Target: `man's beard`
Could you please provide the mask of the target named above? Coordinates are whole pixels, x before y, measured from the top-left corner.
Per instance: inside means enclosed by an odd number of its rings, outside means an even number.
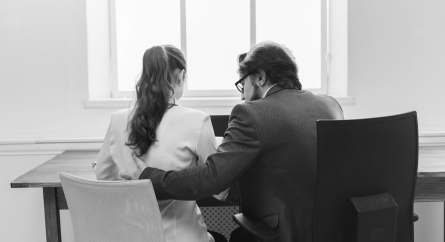
[[[259,85],[255,84],[257,83],[252,83],[254,87],[254,91],[252,96],[250,100],[250,101],[254,101],[262,98],[262,96],[260,90]]]

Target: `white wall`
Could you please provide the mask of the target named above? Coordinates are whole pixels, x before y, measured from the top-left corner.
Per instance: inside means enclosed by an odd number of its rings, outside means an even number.
[[[0,120],[0,140],[10,137],[83,136],[103,136],[108,125],[110,114],[119,108],[85,109],[82,102],[88,98],[86,20],[85,1],[55,0],[1,0],[0,5],[0,109],[2,113]],[[343,105],[346,118],[358,118],[387,115],[414,110],[418,111],[420,130],[445,130],[445,94],[445,83],[443,74],[445,47],[445,13],[445,0],[354,0],[349,2],[348,27],[349,88],[348,94],[355,97],[355,105]],[[9,183],[16,177],[50,157],[46,156],[29,157],[18,156],[0,158],[0,192],[7,195],[0,202],[0,240],[19,241],[44,241],[43,204],[40,189],[9,189]],[[421,236],[417,241],[443,241],[443,205],[435,203],[416,204],[416,211],[422,218],[416,225],[416,237]],[[230,108],[216,109],[201,109],[211,114],[229,113]],[[70,238],[70,229],[63,229],[65,237]],[[63,213],[65,227],[68,215]]]
[[[25,0],[18,1],[10,0],[1,0],[0,5],[0,108],[2,115],[0,122],[0,136],[14,135],[34,136],[45,135],[63,135],[67,136],[84,135],[99,135],[103,136],[108,126],[110,114],[117,109],[84,109],[83,100],[88,99],[86,19],[85,1],[55,0],[43,0],[39,1]]]
[[[416,242],[444,242],[444,203],[433,202],[435,203],[414,203],[414,212],[419,216],[419,220],[413,224],[415,229],[414,236]]]
[[[445,97],[444,93],[445,85],[443,70],[445,65],[445,27],[445,0],[354,0],[349,2],[348,28],[349,87],[349,95],[354,96],[356,101],[355,105],[343,107],[348,118],[352,118],[387,115],[414,110],[418,112],[419,125],[421,130],[440,129],[445,130]]]
[[[41,188],[24,188],[10,189],[10,183],[20,175],[25,173],[31,169],[54,157],[56,155],[34,155],[30,156],[0,156],[0,194],[2,194],[0,201],[0,241],[15,241],[19,242],[32,241],[46,241],[44,218],[43,196],[43,192]],[[65,242],[72,242],[74,237],[72,231],[71,222],[68,210],[61,210],[61,222],[62,240]]]
[[[88,98],[86,20],[85,1],[51,0],[34,1],[30,0],[1,0],[0,5],[0,54],[0,108],[2,115],[0,122],[0,133],[1,137],[23,135],[103,136],[108,124],[110,114],[119,108],[99,109],[85,109],[82,102]],[[440,26],[445,20],[445,15],[440,13],[445,6],[445,2],[441,0],[357,0],[349,2],[349,50],[349,94],[355,97],[355,105],[344,105],[346,118],[356,118],[386,115],[415,110],[419,113],[420,130],[439,129],[445,130],[445,109],[439,110],[439,104],[445,103],[445,95],[441,95],[445,87],[442,71],[445,51],[445,29]],[[210,113],[228,113],[230,109],[208,109],[202,109]]]

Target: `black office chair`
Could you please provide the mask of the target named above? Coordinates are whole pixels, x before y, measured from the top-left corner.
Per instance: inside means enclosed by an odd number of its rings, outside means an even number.
[[[210,116],[212,124],[214,130],[215,136],[223,137],[226,130],[227,130],[228,126],[229,118],[231,116],[227,115],[212,115]]]
[[[414,241],[414,233],[413,222],[419,218],[413,212],[413,204],[417,173],[418,155],[418,129],[416,111],[399,115],[377,118],[354,120],[317,120],[317,181],[316,194],[313,218],[313,242],[358,241],[394,241],[401,242]],[[256,219],[240,214],[232,216],[234,220],[253,235],[260,241],[279,241],[278,237],[273,231]],[[395,240],[387,237],[392,231],[395,235]],[[360,240],[359,236],[365,234],[367,240]],[[379,221],[380,217],[387,218]]]
[[[395,231],[395,241],[400,242],[414,241],[414,227],[413,223],[416,218],[413,213],[413,206],[418,164],[418,128],[416,111],[403,114],[378,118],[336,121],[332,120],[321,120],[317,122],[318,161],[317,172],[317,188],[315,206],[313,218],[313,241],[356,241],[351,236],[351,229],[347,224],[348,217],[347,212],[348,206],[352,206],[349,198],[372,196],[388,192],[394,200],[397,207]],[[385,228],[385,221],[373,221],[368,225],[358,225],[367,230],[360,232],[368,236],[368,241],[372,241],[372,236],[377,241],[391,234],[391,226]],[[374,210],[373,218],[377,218],[382,215],[383,211]],[[355,238],[362,236],[356,232]]]

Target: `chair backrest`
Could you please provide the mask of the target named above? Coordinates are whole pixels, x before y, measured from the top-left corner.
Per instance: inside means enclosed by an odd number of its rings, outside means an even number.
[[[228,126],[229,118],[231,116],[227,115],[212,115],[210,116],[212,124],[214,130],[215,136],[223,137],[226,130],[227,130]]]
[[[413,205],[418,163],[418,128],[416,111],[403,114],[378,118],[355,120],[317,120],[317,177],[316,194],[313,221],[313,241],[319,242],[330,241],[345,241],[346,231],[346,211],[349,198],[374,195],[386,192],[390,192],[398,206],[396,232],[396,242],[414,241],[413,226]]]
[[[95,181],[82,178],[61,172],[59,175],[68,205],[71,216],[75,241],[144,241],[163,242],[165,241],[161,217],[158,205],[152,185],[150,180],[126,181]]]

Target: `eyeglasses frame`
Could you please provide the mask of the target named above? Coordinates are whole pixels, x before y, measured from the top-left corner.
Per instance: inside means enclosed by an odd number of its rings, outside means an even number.
[[[254,70],[249,72],[236,82],[235,85],[239,92],[243,93],[244,91],[244,85],[241,86],[241,82],[250,75],[251,75],[257,71],[259,70],[257,69]]]

